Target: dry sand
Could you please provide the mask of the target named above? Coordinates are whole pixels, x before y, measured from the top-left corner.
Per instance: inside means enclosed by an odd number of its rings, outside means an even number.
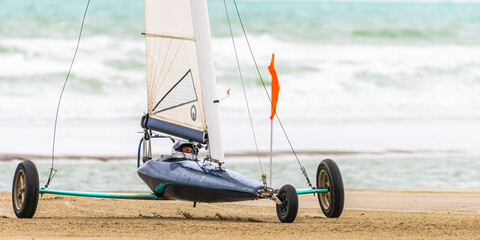
[[[480,239],[480,190],[443,191],[361,190],[348,190],[346,194],[346,209],[340,219],[327,219],[323,215],[315,197],[306,195],[300,197],[300,211],[294,224],[281,224],[277,219],[274,204],[268,200],[221,204],[199,204],[194,209],[191,202],[169,201],[145,201],[100,199],[45,195],[40,200],[36,216],[32,219],[16,219],[12,210],[10,193],[0,193],[0,239],[148,239],[255,239],[263,238],[286,239],[314,239],[318,238],[337,239],[453,239]]]

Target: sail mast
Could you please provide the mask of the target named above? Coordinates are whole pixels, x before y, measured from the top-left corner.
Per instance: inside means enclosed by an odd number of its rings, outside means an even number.
[[[222,145],[220,127],[220,123],[218,109],[218,104],[213,101],[217,99],[216,92],[216,80],[214,70],[214,66],[212,45],[210,27],[208,13],[207,0],[190,0],[191,4],[194,29],[197,48],[197,54],[200,78],[202,86],[203,103],[206,123],[208,134],[208,140],[210,156],[213,161],[223,162],[224,158],[224,154]]]

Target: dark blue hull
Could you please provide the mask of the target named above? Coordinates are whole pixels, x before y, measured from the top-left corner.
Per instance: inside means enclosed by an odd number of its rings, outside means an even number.
[[[147,184],[157,197],[174,200],[183,200],[199,202],[228,202],[258,199],[257,192],[264,187],[260,181],[255,181],[233,171],[225,169],[220,169],[215,165],[209,163],[203,164],[199,161],[179,159],[168,159],[162,158],[148,161],[136,170],[141,179]]]

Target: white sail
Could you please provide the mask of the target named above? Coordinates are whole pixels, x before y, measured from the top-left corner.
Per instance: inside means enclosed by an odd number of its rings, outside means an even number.
[[[161,127],[154,129],[185,138],[201,142],[208,141],[211,159],[223,161],[223,152],[221,141],[219,119],[217,105],[213,102],[216,98],[215,93],[215,80],[208,12],[206,0],[145,0],[146,44],[147,84],[147,100],[150,123]]]

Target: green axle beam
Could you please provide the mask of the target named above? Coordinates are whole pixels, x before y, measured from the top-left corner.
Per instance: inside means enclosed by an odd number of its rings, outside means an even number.
[[[313,189],[307,188],[309,189],[297,189],[297,194],[299,195],[304,194],[308,194],[321,193],[328,192],[328,189],[324,188],[326,189]]]
[[[65,195],[72,196],[91,197],[102,198],[123,199],[144,200],[163,200],[162,198],[158,198],[153,194],[140,194],[134,193],[136,194],[124,193],[113,193],[91,192],[85,192],[65,191],[41,189],[39,191],[40,194],[48,194]]]
[[[86,192],[66,191],[56,190],[40,189],[39,192],[41,194],[47,194],[64,195],[73,196],[88,197],[103,198],[120,199],[143,200],[166,200],[158,197],[153,194],[149,194],[127,193],[115,193],[93,192]],[[297,195],[304,194],[312,194],[317,193],[328,192],[328,189],[297,189]]]

